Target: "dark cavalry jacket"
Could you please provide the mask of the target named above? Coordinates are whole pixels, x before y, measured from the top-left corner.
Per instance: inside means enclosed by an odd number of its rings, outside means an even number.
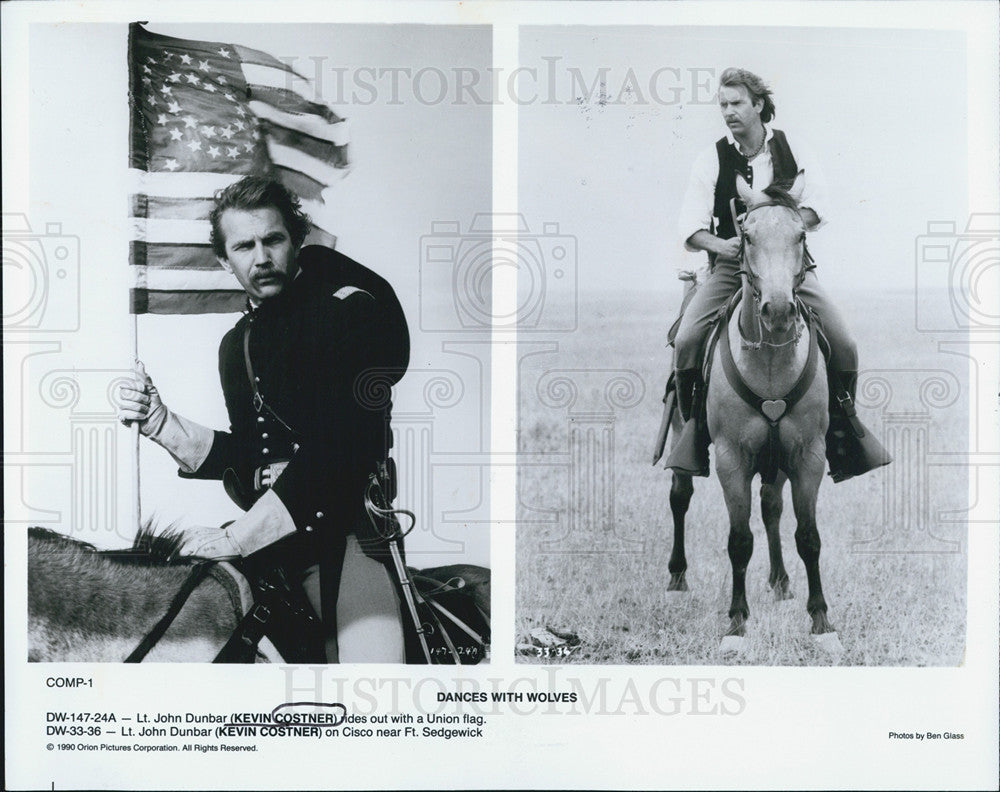
[[[728,239],[736,236],[736,230],[730,210],[729,199],[736,199],[737,214],[746,212],[746,207],[738,196],[736,186],[736,173],[742,174],[750,186],[760,190],[770,185],[753,185],[753,172],[746,157],[724,136],[717,141],[716,145],[719,161],[719,175],[716,182],[713,214],[719,221],[719,227],[712,230],[719,238]],[[790,187],[798,172],[798,167],[783,131],[772,128],[772,137],[768,143],[773,169],[773,181]]]
[[[379,462],[387,458],[390,445],[390,389],[404,374],[409,360],[409,336],[403,311],[391,286],[380,276],[338,252],[313,245],[299,251],[300,274],[284,291],[244,316],[223,338],[219,350],[220,377],[231,425],[230,432],[216,432],[210,453],[198,470],[184,477],[223,480],[231,497],[245,510],[264,492],[254,490],[254,471],[261,465],[285,460],[289,463],[272,487],[299,530],[282,542],[284,559],[306,566],[320,562],[325,608],[334,602],[347,530],[354,530],[365,549],[375,534],[364,514],[363,497],[368,478]],[[243,344],[247,344],[259,395],[266,406],[256,409]],[[385,562],[383,546],[368,553]]]

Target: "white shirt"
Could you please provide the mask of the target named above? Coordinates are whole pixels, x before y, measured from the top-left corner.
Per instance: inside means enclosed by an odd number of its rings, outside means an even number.
[[[703,150],[694,163],[678,221],[678,236],[683,249],[690,252],[701,252],[687,244],[687,240],[699,230],[710,231],[713,219],[716,181],[719,175],[718,153],[714,142],[710,147]],[[813,209],[820,222],[810,230],[816,230],[824,225],[828,219],[826,213],[827,199],[826,180],[817,160],[807,146],[797,141],[789,140],[789,147],[792,151],[798,168],[803,171],[804,186],[800,202],[800,207]],[[769,142],[773,136],[773,131],[765,126],[765,143],[759,154],[750,162],[754,189],[761,190],[772,183],[774,174]],[[733,134],[727,131],[727,137],[730,145],[737,147]]]

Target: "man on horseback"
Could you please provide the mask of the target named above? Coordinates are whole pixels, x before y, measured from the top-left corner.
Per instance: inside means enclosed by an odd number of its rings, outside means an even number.
[[[728,133],[700,155],[694,165],[679,220],[680,236],[687,251],[706,251],[709,259],[709,276],[695,291],[685,309],[674,340],[677,402],[682,419],[688,422],[666,464],[676,471],[703,477],[709,474],[708,447],[710,440],[702,412],[706,403],[702,367],[707,337],[722,308],[741,287],[740,241],[734,215],[747,211],[736,191],[736,175],[742,175],[750,187],[760,190],[774,182],[789,187],[800,171],[804,185],[799,210],[806,229],[813,232],[826,222],[825,186],[821,170],[810,152],[799,144],[791,145],[782,131],[767,126],[776,113],[771,91],[759,76],[743,69],[729,68],[721,74],[718,100]],[[865,431],[856,418],[854,406],[858,364],[857,348],[842,316],[823,292],[813,271],[809,271],[796,293],[812,313],[829,346],[827,365],[830,394],[830,422],[826,443],[831,476],[837,483],[882,465],[885,459],[870,457],[859,440]]]
[[[222,267],[234,275],[247,294],[247,312],[223,338],[219,352],[219,370],[231,427],[227,433],[200,426],[167,409],[141,363],[137,363],[135,387],[122,389],[122,419],[138,421],[141,433],[165,448],[179,464],[182,478],[221,479],[229,496],[247,512],[227,527],[190,530],[182,551],[207,558],[244,557],[253,575],[263,570],[262,580],[276,572],[299,598],[302,590],[326,629],[325,651],[327,662],[404,662],[404,637],[397,589],[385,538],[367,517],[363,497],[374,473],[388,488],[390,387],[404,375],[410,354],[406,320],[391,286],[378,275],[334,250],[302,244],[310,227],[297,198],[276,180],[248,176],[217,194],[211,217],[213,250]]]

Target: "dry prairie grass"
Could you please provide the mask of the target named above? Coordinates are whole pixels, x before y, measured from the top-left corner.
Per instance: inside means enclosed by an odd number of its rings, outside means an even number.
[[[838,659],[821,654],[809,636],[804,568],[794,548],[794,523],[787,486],[781,528],[786,565],[795,599],[776,603],[767,587],[767,546],[757,501],[752,521],[755,543],[747,578],[750,615],[745,653],[732,659],[719,654],[719,640],[728,624],[731,572],[726,550],[728,519],[717,478],[698,479],[687,522],[688,593],[666,592],[672,525],[668,503],[670,472],[650,464],[669,352],[663,347],[669,317],[654,295],[581,300],[578,331],[550,339],[559,342],[559,352],[526,358],[520,373],[520,450],[531,458],[520,466],[517,547],[517,627],[520,641],[533,627],[550,626],[578,633],[582,644],[569,656],[518,658],[525,662],[616,664],[888,665],[893,666],[955,665],[962,662],[965,641],[967,560],[964,524],[938,520],[938,512],[967,508],[967,469],[960,464],[914,466],[914,479],[896,479],[911,488],[901,502],[888,485],[889,468],[835,486],[828,478],[819,489],[818,522],[822,543],[821,568],[830,617],[846,650]],[[935,410],[922,443],[937,451],[962,452],[967,434],[967,359],[939,352],[936,338],[913,331],[912,294],[837,296],[859,340],[863,370],[886,370],[895,390],[887,410],[912,409],[918,400],[907,384],[927,370],[951,371],[962,391],[954,404]],[[583,370],[625,370],[640,380],[645,392],[636,405],[599,414],[599,386],[585,386],[574,406],[551,408],[538,398],[538,380],[557,369],[578,372],[566,375],[584,382]],[[877,433],[883,428],[883,410],[862,410],[865,423]],[[609,458],[610,466],[593,465],[595,457]]]

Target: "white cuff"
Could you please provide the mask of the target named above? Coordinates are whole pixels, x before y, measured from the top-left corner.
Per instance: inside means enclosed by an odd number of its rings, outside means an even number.
[[[247,556],[264,548],[295,532],[296,528],[293,519],[285,506],[273,490],[268,489],[251,509],[227,528],[227,533],[241,556]]]
[[[192,473],[198,470],[207,458],[214,441],[214,431],[167,410],[165,418],[154,434],[149,435],[150,439],[166,449],[185,473]]]

